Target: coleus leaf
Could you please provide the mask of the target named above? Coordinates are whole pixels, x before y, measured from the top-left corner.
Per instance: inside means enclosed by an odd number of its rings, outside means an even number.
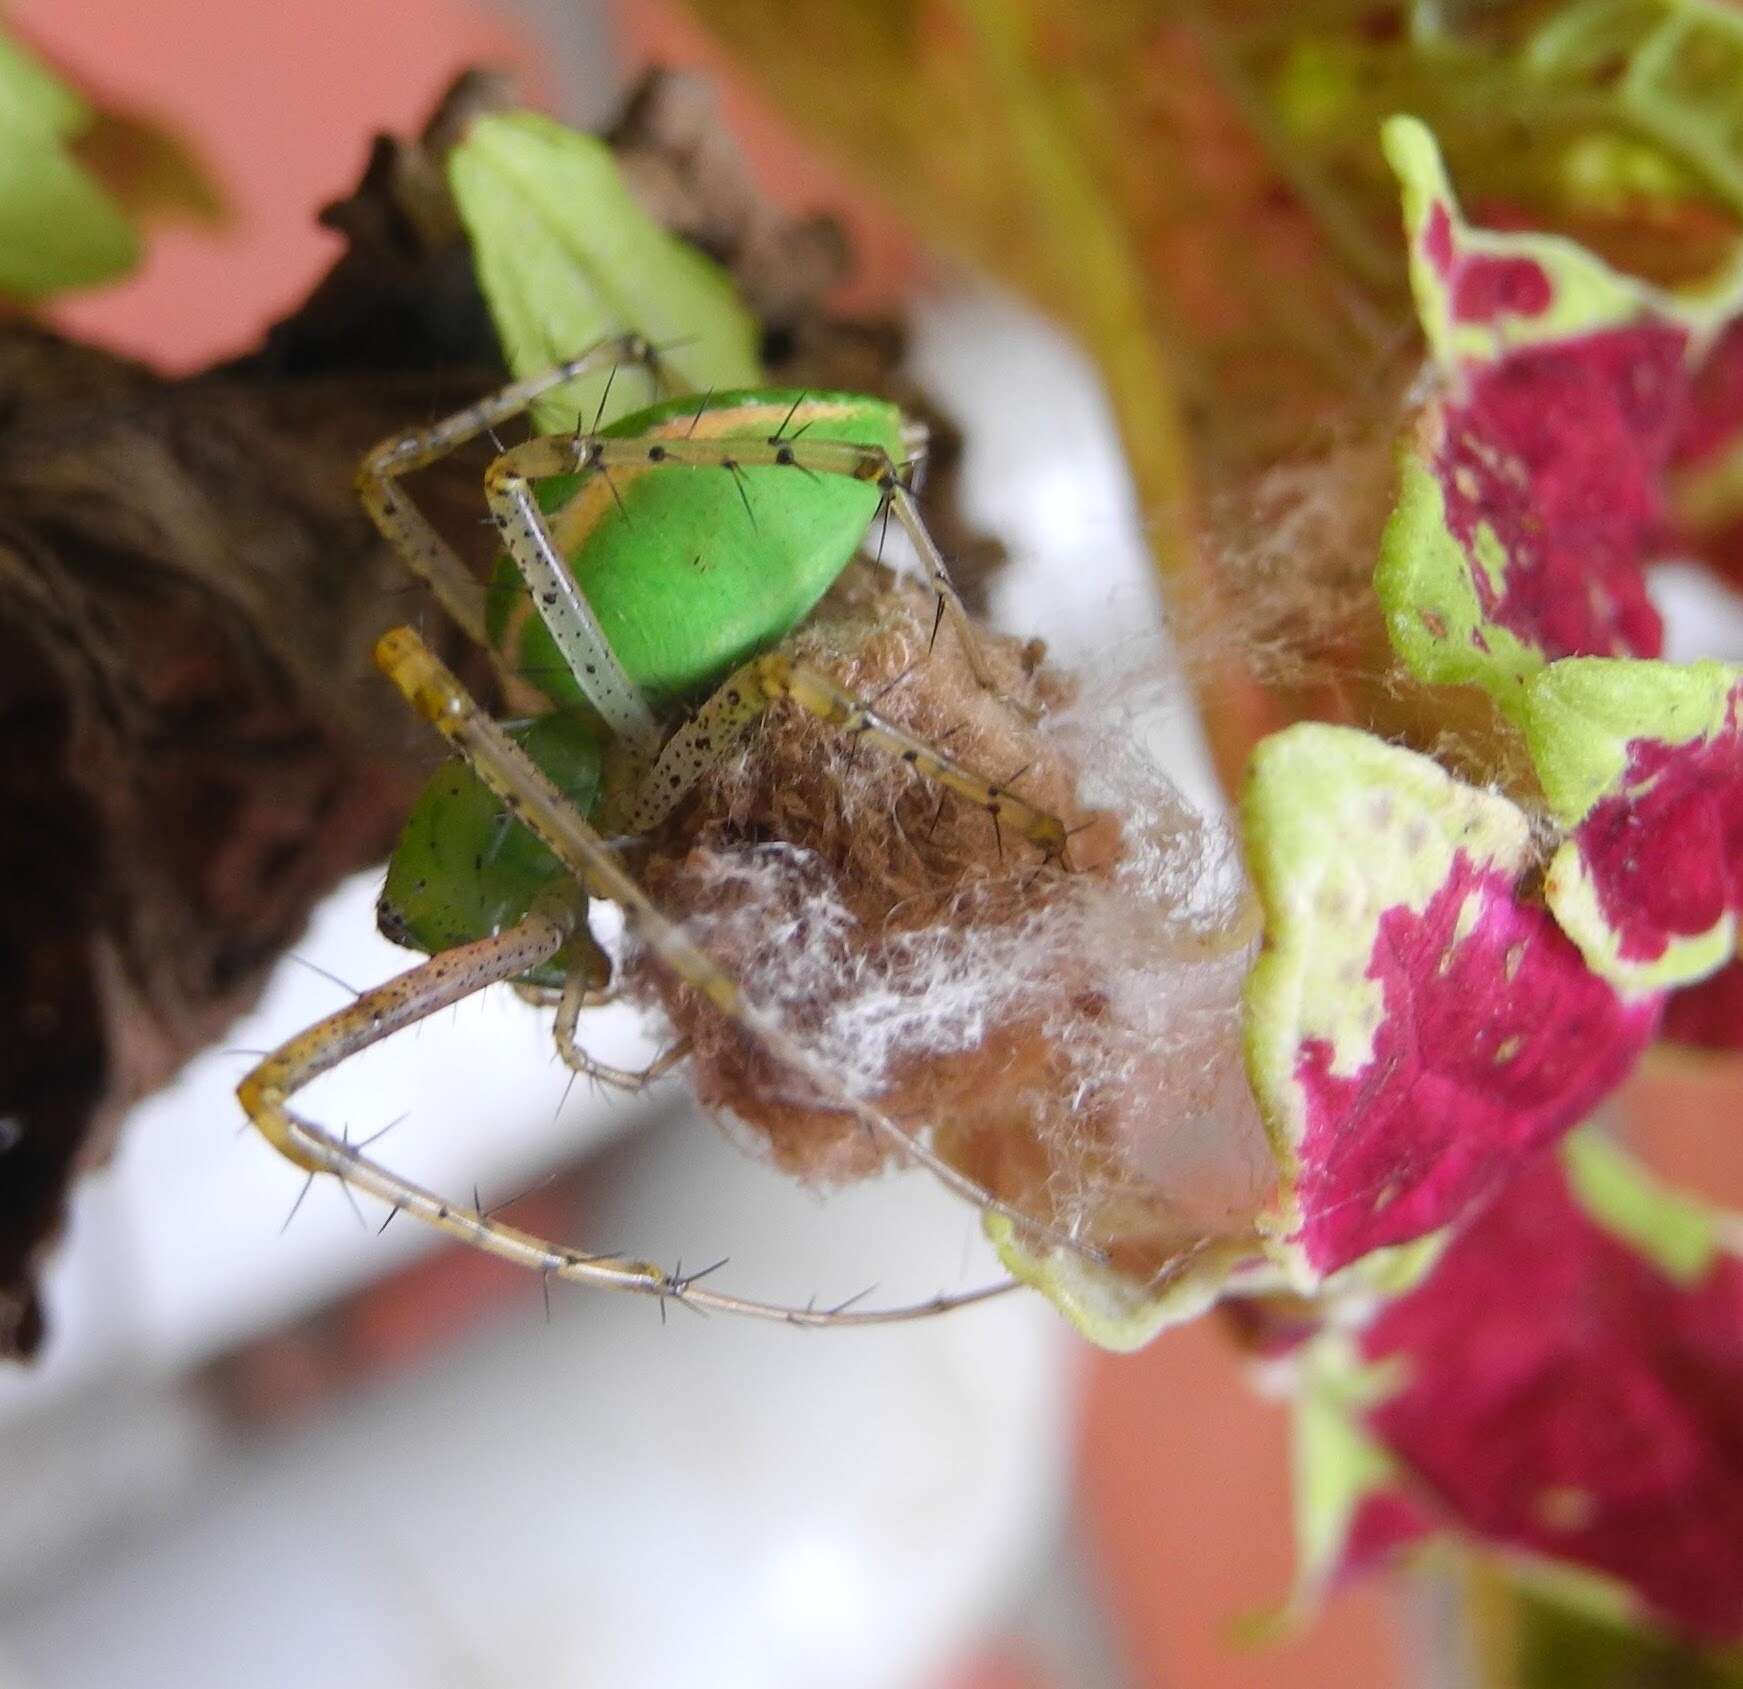
[[[1613,66],[1625,46],[1627,63],[1619,78],[1618,96],[1621,107],[1671,154],[1690,163],[1735,206],[1743,206],[1743,163],[1737,148],[1738,125],[1743,119],[1743,16],[1727,4],[1687,5],[1668,0],[1617,7],[1612,0],[1589,0],[1566,10],[1560,22],[1570,45],[1583,35],[1600,67]],[[1553,26],[1544,30],[1537,55],[1540,64],[1549,58]]]
[[[1410,1242],[1449,1224],[1502,1186],[1528,1156],[1573,1126],[1625,1075],[1657,1027],[1657,997],[1628,998],[1592,972],[1546,912],[1518,892],[1531,855],[1527,817],[1506,799],[1458,782],[1430,760],[1350,729],[1305,723],[1264,740],[1255,756],[1243,806],[1249,863],[1266,915],[1266,946],[1247,983],[1248,1072],[1281,1167],[1283,1196],[1269,1222],[1277,1250],[1300,1284],[1312,1284],[1379,1248]]]
[[[7,37],[0,33],[0,293],[29,299],[108,280],[126,272],[137,259],[137,239],[119,207],[68,155],[65,144],[92,123],[93,115],[81,99]]]
[[[1727,5],[1693,7],[1676,0],[1563,0],[1555,5],[1391,7],[1386,14],[1404,27],[1373,29],[1374,14],[1307,12],[1295,29],[1251,29],[1251,61],[1260,76],[1272,65],[1270,93],[1292,146],[1323,176],[1366,184],[1373,135],[1389,113],[1409,110],[1427,119],[1455,157],[1475,199],[1502,202],[1564,227],[1571,221],[1592,226],[1612,244],[1631,244],[1635,235],[1663,250],[1720,222],[1711,212],[1724,203],[1743,210],[1743,178],[1733,137],[1743,106],[1737,47],[1743,20]]]
[[[989,1212],[983,1218],[982,1227],[1011,1276],[1044,1295],[1085,1338],[1112,1352],[1131,1352],[1145,1346],[1164,1330],[1196,1318],[1224,1297],[1284,1289],[1276,1264],[1266,1259],[1255,1241],[1228,1240],[1195,1256],[1161,1284],[1143,1285],[1060,1247],[1037,1247],[1021,1237],[1008,1217]]]
[[[1743,584],[1743,319],[1727,326],[1694,376],[1668,471],[1668,496],[1677,536],[1683,549],[1703,559],[1735,584]]]
[[[1295,1609],[1310,1609],[1335,1585],[1389,1563],[1397,1552],[1430,1531],[1433,1522],[1405,1491],[1397,1463],[1363,1427],[1363,1413],[1397,1387],[1402,1379],[1384,1367],[1364,1365],[1350,1333],[1330,1328],[1293,1353],[1287,1365],[1294,1384],[1291,1442],[1294,1529],[1298,1567]]]
[[[1662,624],[1643,587],[1642,562],[1665,528],[1664,472],[1680,426],[1690,373],[1732,306],[1724,288],[1705,300],[1684,299],[1623,275],[1570,241],[1546,234],[1481,231],[1465,223],[1428,130],[1400,117],[1383,132],[1386,152],[1403,185],[1413,292],[1442,383],[1420,412],[1401,452],[1401,496],[1384,538],[1376,585],[1394,646],[1417,677],[1430,682],[1481,684],[1509,714],[1518,714],[1523,680],[1549,660],[1570,655],[1656,656],[1662,646]]]
[[[1437,1257],[1445,1239],[1437,1233],[1407,1246],[1378,1249],[1319,1282],[1310,1298],[1297,1295],[1295,1279],[1259,1230],[1234,1233],[1183,1254],[1172,1270],[1148,1283],[1063,1248],[1030,1244],[1006,1217],[988,1212],[981,1224],[1010,1275],[1044,1295],[1085,1338],[1107,1350],[1126,1353],[1145,1346],[1164,1330],[1194,1319],[1216,1304],[1241,1325],[1248,1345],[1286,1354],[1340,1306],[1364,1306],[1417,1285]]]
[[[1527,740],[1552,814],[1569,833],[1551,862],[1545,882],[1546,901],[1591,967],[1618,984],[1636,991],[1686,983],[1715,972],[1734,956],[1743,901],[1743,669],[1715,662],[1688,664],[1571,658],[1538,672],[1525,689]]]
[[[1666,1005],[1664,1035],[1672,1041],[1698,1048],[1719,1051],[1743,1051],[1743,960],[1733,962],[1701,982],[1674,992]]]
[[[1624,1620],[1653,1620],[1709,1642],[1743,1637],[1743,1263],[1713,1215],[1653,1182],[1619,1151],[1587,1132],[1525,1169],[1504,1195],[1453,1242],[1424,1284],[1384,1308],[1359,1334],[1335,1333],[1302,1375],[1321,1413],[1342,1409],[1344,1440],[1368,1440],[1338,1506],[1351,1523],[1391,1499],[1506,1552],[1518,1565]],[[1316,1375],[1341,1362],[1346,1374],[1329,1400]],[[1345,1535],[1342,1564],[1372,1547]]]
[[[657,224],[632,198],[605,143],[531,112],[483,117],[448,157],[448,178],[474,251],[475,268],[512,371],[518,376],[534,375],[612,335],[638,331],[659,348],[663,364],[687,387],[700,391],[757,386],[761,381],[756,325],[724,270]],[[638,372],[611,383],[604,371],[547,393],[533,409],[535,425],[552,432],[614,419],[648,402],[650,395]]]

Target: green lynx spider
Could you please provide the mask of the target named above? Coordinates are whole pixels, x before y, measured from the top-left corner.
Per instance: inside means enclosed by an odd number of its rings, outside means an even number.
[[[982,686],[993,684],[972,629],[902,476],[906,422],[894,406],[865,396],[772,390],[674,397],[602,429],[534,437],[497,455],[485,478],[486,498],[507,555],[487,590],[409,500],[400,479],[522,412],[548,390],[604,364],[659,368],[647,341],[626,335],[429,426],[389,438],[364,459],[357,486],[373,519],[463,630],[490,650],[506,680],[536,690],[549,712],[515,735],[495,723],[409,627],[392,630],[377,645],[378,666],[460,754],[428,787],[395,852],[383,898],[383,928],[430,958],[290,1040],[251,1071],[237,1093],[254,1126],[299,1168],[332,1174],[455,1237],[550,1276],[800,1324],[870,1323],[936,1313],[1010,1288],[1003,1283],[904,1307],[852,1311],[751,1302],[639,1260],[560,1247],[412,1184],[286,1106],[301,1086],[379,1040],[497,982],[533,982],[558,988],[557,1049],[574,1070],[630,1084],[642,1079],[591,1062],[574,1040],[580,1010],[606,997],[610,966],[586,925],[589,896],[618,904],[656,958],[837,1108],[977,1206],[1094,1259],[1089,1248],[998,1201],[841,1083],[654,906],[605,840],[654,828],[763,710],[784,698],[1012,825],[1050,861],[1063,863],[1067,834],[1061,821],[925,743],[779,648],[849,562],[881,510],[906,530]]]

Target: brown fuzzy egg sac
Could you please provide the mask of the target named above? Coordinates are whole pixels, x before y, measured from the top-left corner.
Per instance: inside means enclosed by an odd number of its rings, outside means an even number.
[[[1274,1179],[1240,1061],[1239,990],[1251,958],[1246,898],[1228,837],[1193,813],[1132,747],[1099,742],[1070,717],[1075,682],[1044,664],[1041,644],[982,634],[1000,688],[1038,721],[978,685],[948,622],[933,641],[932,598],[864,568],[850,571],[791,646],[796,659],[816,666],[910,732],[1064,821],[1071,834],[1066,865],[1051,862],[1017,830],[890,756],[782,702],[773,708],[655,841],[639,866],[653,898],[843,1082],[1004,1202],[1091,1240],[1131,1276],[1148,1280],[1216,1241],[1248,1238]],[[897,1153],[770,1058],[742,1031],[639,951],[625,974],[631,991],[658,1004],[693,1045],[689,1074],[702,1106],[741,1124],[783,1169],[816,1183],[864,1177]],[[1081,796],[1091,767],[1113,801],[1093,806]],[[1203,891],[1220,874],[1221,900]]]

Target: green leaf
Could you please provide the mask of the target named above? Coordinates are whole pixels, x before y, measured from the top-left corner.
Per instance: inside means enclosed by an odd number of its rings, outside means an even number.
[[[476,268],[511,368],[519,376],[532,375],[614,334],[638,331],[655,344],[672,376],[696,391],[759,386],[763,378],[757,357],[757,326],[722,269],[653,222],[630,195],[605,144],[529,112],[482,118],[449,157],[448,176],[473,247]],[[606,372],[552,391],[534,409],[535,426],[553,432],[593,422],[610,373]],[[626,375],[613,383],[603,422],[644,406],[650,397],[644,380]]]
[[[1687,1287],[1704,1280],[1720,1251],[1720,1217],[1687,1195],[1659,1182],[1639,1163],[1593,1129],[1572,1134],[1561,1147],[1562,1162],[1577,1200],[1591,1220],[1657,1266],[1666,1276]]]
[[[1294,1525],[1298,1566],[1297,1589],[1291,1607],[1300,1612],[1317,1603],[1343,1564],[1361,1504],[1394,1488],[1399,1480],[1397,1464],[1361,1424],[1364,1413],[1398,1387],[1403,1369],[1394,1364],[1368,1365],[1347,1333],[1331,1330],[1313,1340],[1293,1357],[1294,1400],[1291,1421],[1291,1459]]]
[[[1734,6],[1707,0],[1663,0],[1617,6],[1616,0],[1587,0],[1586,4],[1564,8],[1534,42],[1533,69],[1552,74],[1584,70],[1614,84],[1622,111],[1671,155],[1692,166],[1735,207],[1743,207],[1743,160],[1737,145],[1738,124],[1743,123],[1743,19]]]
[[[71,138],[87,126],[93,116],[83,100],[32,58],[20,46],[0,32],[0,112],[26,130],[59,139]]]
[[[0,35],[0,294],[32,298],[108,280],[125,272],[137,261],[137,239],[119,208],[65,152],[64,143],[87,126],[91,115],[83,102],[14,43]]]
[[[1638,1689],[1642,1684],[1675,1685],[1679,1689],[1743,1689],[1743,1650],[1703,1650],[1620,1611],[1613,1592],[1603,1586],[1608,1599],[1595,1600],[1561,1582],[1526,1576],[1519,1579],[1509,1611],[1512,1660],[1508,1680],[1517,1689],[1563,1689],[1574,1683],[1585,1689]]]

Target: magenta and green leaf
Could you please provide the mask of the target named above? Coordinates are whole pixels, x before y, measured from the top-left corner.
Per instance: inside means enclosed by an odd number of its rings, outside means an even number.
[[[1743,586],[1743,322],[1731,322],[1695,373],[1668,469],[1668,496],[1678,552],[1701,560],[1734,585]]]
[[[1243,801],[1249,865],[1266,913],[1266,946],[1247,983],[1248,1072],[1280,1165],[1283,1195],[1268,1222],[1274,1246],[1299,1283],[1309,1286],[1376,1250],[1417,1240],[1457,1220],[1503,1187],[1527,1158],[1576,1124],[1628,1071],[1657,1028],[1659,998],[1628,998],[1593,973],[1545,910],[1518,890],[1532,857],[1528,819],[1508,800],[1457,781],[1430,760],[1350,729],[1304,723],[1261,743]]]
[[[1698,983],[1673,992],[1667,1002],[1663,1030],[1668,1040],[1693,1048],[1719,1052],[1743,1052],[1743,960],[1737,960]]]
[[[1385,1307],[1357,1338],[1339,1335],[1354,1380],[1341,1388],[1372,1447],[1363,1470],[1383,1477],[1344,1502],[1344,1515],[1389,1494],[1542,1574],[1570,1574],[1585,1598],[1607,1591],[1613,1616],[1655,1623],[1709,1643],[1743,1639],[1743,1264],[1715,1216],[1664,1188],[1592,1133],[1580,1133],[1557,1155],[1541,1156],[1450,1246],[1424,1284]]]
[[[1526,687],[1524,723],[1532,757],[1553,817],[1567,832],[1545,875],[1545,901],[1593,968],[1626,990],[1643,991],[1690,983],[1716,972],[1735,956],[1743,901],[1743,669],[1714,662],[1689,664],[1572,658],[1539,671]]]
[[[1663,645],[1660,619],[1645,591],[1643,566],[1668,531],[1665,472],[1682,427],[1691,370],[1735,304],[1726,290],[1684,299],[1616,272],[1573,242],[1547,234],[1483,231],[1464,222],[1431,135],[1420,123],[1400,117],[1387,125],[1383,144],[1403,186],[1412,282],[1423,327],[1439,368],[1439,388],[1421,408],[1402,447],[1400,499],[1384,537],[1376,584],[1394,647],[1419,679],[1484,686],[1508,714],[1518,714],[1524,681],[1545,662],[1571,655],[1657,656]]]

